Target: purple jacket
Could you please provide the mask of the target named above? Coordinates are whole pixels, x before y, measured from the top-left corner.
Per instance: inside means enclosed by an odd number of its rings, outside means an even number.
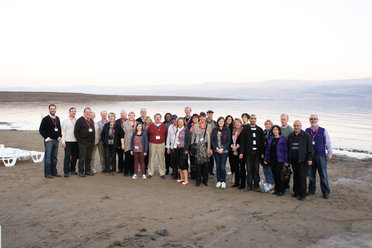
[[[287,163],[289,162],[288,157],[288,150],[287,141],[285,137],[280,135],[276,148],[277,154],[277,161],[283,163]],[[270,160],[270,148],[272,141],[274,137],[271,137],[269,140],[266,148],[264,161],[268,162],[269,164]]]

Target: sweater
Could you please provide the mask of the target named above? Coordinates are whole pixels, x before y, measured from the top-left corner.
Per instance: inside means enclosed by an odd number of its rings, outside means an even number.
[[[76,120],[76,119],[71,120],[70,118],[66,118],[62,123],[62,143],[64,144],[67,142],[77,142],[76,137],[75,139],[74,131]]]
[[[44,139],[44,140],[48,138],[55,140],[56,140],[61,137],[62,137],[60,121],[57,115],[54,120],[49,114],[42,119],[39,129],[40,136],[41,135]]]
[[[114,133],[115,131],[114,138],[114,147],[118,147],[117,148],[121,146],[121,139],[125,138],[124,137],[124,132],[120,125],[116,123],[115,122],[114,129]],[[108,144],[110,128],[110,124],[108,121],[103,127],[100,137],[104,144],[104,146],[110,145]]]
[[[288,147],[286,138],[284,136],[280,135],[279,140],[276,146],[277,161],[281,163],[288,163]],[[270,162],[270,150],[271,144],[274,138],[275,137],[271,137],[268,141],[268,143],[266,147],[266,149],[264,161],[269,162]]]
[[[85,143],[94,144],[95,140],[95,133],[94,122],[91,118],[90,121],[90,125],[88,125],[88,121],[86,120],[84,116],[81,116],[76,122],[74,132],[76,138],[79,143]],[[89,130],[91,129],[92,131],[90,132]]]
[[[251,129],[253,128],[249,125],[245,127],[244,128],[241,134],[240,145],[240,154],[242,154],[245,156],[251,155],[252,153],[256,153],[257,156],[260,156],[265,153],[264,148],[264,144],[263,129],[258,126],[253,127],[257,129],[253,130]],[[254,137],[253,133],[255,133],[257,137]],[[254,139],[256,142],[256,144],[254,144]]]
[[[159,127],[157,127],[155,123],[153,123],[148,127],[147,131],[147,135],[150,143],[156,144],[160,144],[165,142],[167,137],[167,134],[168,130],[165,124],[161,123]],[[157,136],[159,136],[159,139],[157,139]]]
[[[142,140],[143,152],[146,153],[148,153],[149,143],[148,138],[146,132],[142,132],[142,136],[141,134]],[[135,136],[137,135],[135,131],[131,137],[130,147],[130,151],[133,152],[135,147],[134,140]]]

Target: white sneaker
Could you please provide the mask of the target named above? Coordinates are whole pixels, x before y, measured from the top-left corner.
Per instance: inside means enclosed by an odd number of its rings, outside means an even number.
[[[137,179],[137,174],[133,174],[132,179]]]
[[[221,187],[221,182],[217,182],[216,187],[217,188]]]
[[[94,169],[92,169],[92,173],[95,174],[98,172]]]
[[[145,174],[143,174],[142,177],[143,180],[146,180],[147,178]]]
[[[221,188],[226,188],[226,183],[224,182],[221,183]]]

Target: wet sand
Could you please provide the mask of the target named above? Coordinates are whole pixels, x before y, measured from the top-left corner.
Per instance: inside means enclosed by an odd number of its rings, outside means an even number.
[[[204,247],[351,247],[371,247],[372,237],[372,161],[340,157],[336,157],[327,164],[331,189],[330,199],[326,200],[322,198],[318,182],[316,195],[310,196],[303,202],[291,197],[289,191],[282,197],[256,192],[245,192],[231,187],[230,182],[226,189],[215,189],[215,178],[210,178],[208,188],[203,185],[197,188],[192,184],[183,187],[169,178],[162,180],[157,176],[145,181],[141,179],[133,180],[122,175],[108,176],[98,173],[93,177],[80,178],[76,177],[47,179],[43,178],[43,164],[35,164],[29,161],[19,161],[14,167],[6,168],[0,164],[0,223],[2,227],[2,247]],[[0,143],[10,147],[32,150],[44,151],[42,140],[38,132],[0,131]],[[58,167],[59,174],[63,174],[63,150],[60,145]],[[161,236],[154,233],[159,229],[167,229],[167,236]],[[96,169],[100,166],[96,159]]]

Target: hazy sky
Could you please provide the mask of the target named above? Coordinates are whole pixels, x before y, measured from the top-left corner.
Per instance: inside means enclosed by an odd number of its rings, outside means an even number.
[[[372,1],[349,0],[289,1],[282,0],[262,1],[175,1],[154,1],[77,1],[31,1],[1,0],[0,5],[0,87],[17,86],[62,86],[92,84],[97,85],[108,84],[112,85],[167,84],[196,84],[208,82],[254,82],[275,79],[294,79],[315,80],[342,79],[372,77]]]

